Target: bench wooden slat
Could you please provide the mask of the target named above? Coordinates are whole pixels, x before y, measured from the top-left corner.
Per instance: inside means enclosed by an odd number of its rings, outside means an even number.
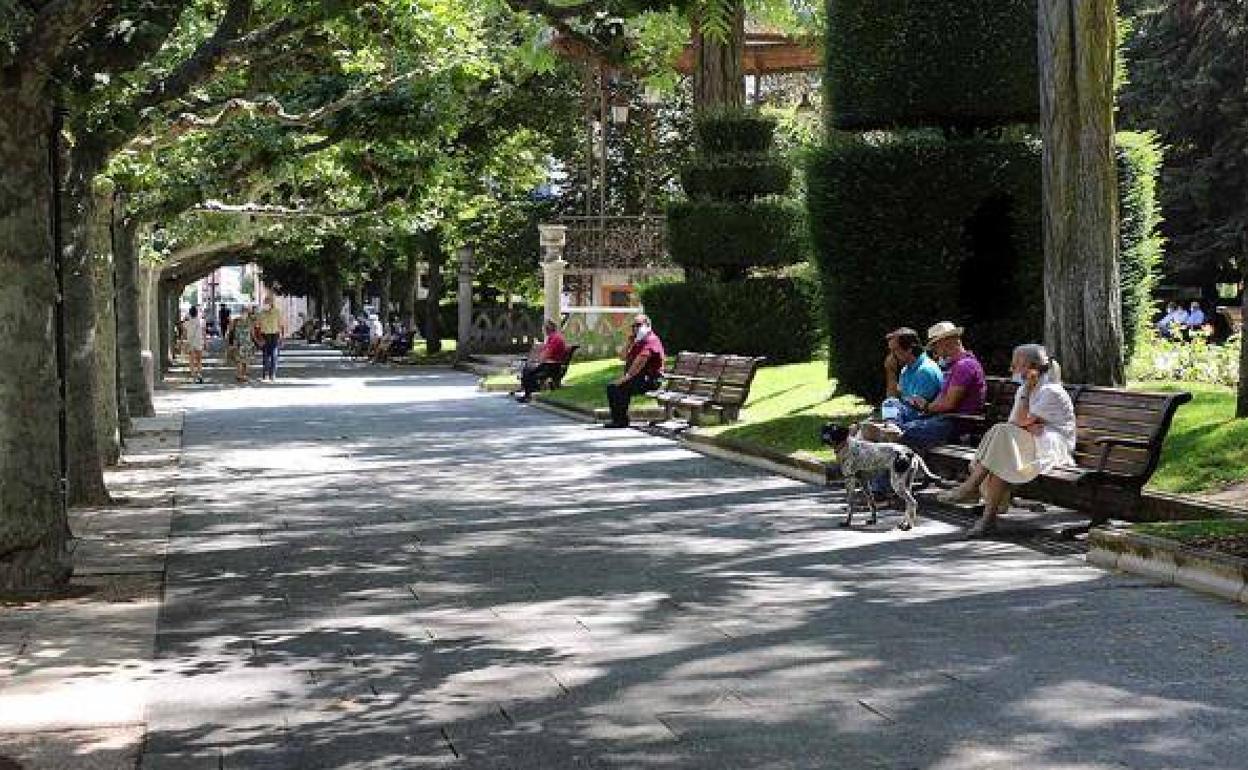
[[[1138,393],[1127,391],[1097,387],[1089,387],[1079,394],[1079,402],[1085,405],[1096,405],[1117,408],[1124,408],[1148,412],[1160,412],[1165,410],[1169,397],[1161,394]]]
[[[1114,434],[1141,437],[1149,437],[1155,434],[1160,424],[1160,420],[1138,421],[1121,419],[1115,416],[1106,416],[1099,412],[1093,412],[1081,411],[1076,409],[1077,426],[1079,431],[1091,431]]]

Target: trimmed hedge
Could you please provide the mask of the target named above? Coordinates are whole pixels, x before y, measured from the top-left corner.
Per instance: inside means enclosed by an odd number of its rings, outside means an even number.
[[[782,194],[788,190],[794,173],[789,165],[769,157],[759,161],[745,161],[729,164],[710,162],[694,163],[681,170],[682,186],[689,198],[696,200],[713,200],[746,201],[761,196]]]
[[[967,344],[992,372],[1004,374],[1014,345],[1042,339],[1044,319],[1041,166],[1038,144],[982,140],[948,143],[933,139],[905,139],[879,146],[862,143],[822,149],[811,156],[807,170],[809,219],[826,301],[826,324],[831,331],[829,363],[841,389],[874,399],[882,393],[883,333],[902,325],[922,330],[938,320],[951,320],[967,327]],[[1139,138],[1127,137],[1120,150],[1123,274],[1125,317],[1148,319],[1149,292],[1141,287],[1157,258],[1155,181],[1156,157]]]
[[[1039,121],[1036,0],[837,0],[828,3],[826,81],[833,125],[846,131],[925,126],[985,126]]]
[[[684,268],[696,271],[752,266],[775,267],[798,263],[808,256],[803,206],[797,201],[776,200],[745,203],[735,202],[691,201],[671,204],[668,208],[668,247],[673,260]]]
[[[1161,218],[1156,186],[1164,154],[1155,135],[1150,133],[1120,132],[1117,136],[1117,159],[1120,193],[1120,241],[1122,312],[1126,361],[1130,362],[1134,356],[1139,339],[1149,326],[1152,313],[1152,293],[1157,281],[1156,274],[1162,258],[1163,240],[1158,231]]]
[[[759,356],[766,356],[768,364],[809,361],[816,355],[821,339],[819,319],[822,310],[817,282],[809,278],[790,277],[786,278],[758,278],[729,282],[661,282],[644,286],[639,290],[642,304],[671,355],[683,350]]]
[[[841,389],[875,399],[882,394],[883,335],[892,328],[908,326],[921,330],[941,319],[967,325],[967,342],[988,368],[1001,372],[1015,343],[1036,339],[1043,322],[1043,303],[1035,302],[1035,289],[1041,287],[1042,236],[1040,212],[1041,172],[1039,147],[1031,143],[979,140],[949,144],[935,139],[910,139],[879,146],[858,143],[814,152],[807,170],[809,208],[813,239],[827,302],[827,324],[830,331],[830,365]]]
[[[776,121],[753,111],[731,110],[712,110],[701,112],[695,117],[694,126],[698,154],[705,158],[767,152],[771,149],[776,127]]]

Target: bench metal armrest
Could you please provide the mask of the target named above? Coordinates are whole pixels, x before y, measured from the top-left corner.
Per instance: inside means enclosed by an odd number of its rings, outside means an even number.
[[[1134,438],[1120,437],[1099,437],[1093,442],[1101,447],[1097,465],[1094,474],[1102,477],[1105,473],[1110,453],[1115,446],[1120,446],[1145,450],[1150,450],[1153,446],[1152,442]]]

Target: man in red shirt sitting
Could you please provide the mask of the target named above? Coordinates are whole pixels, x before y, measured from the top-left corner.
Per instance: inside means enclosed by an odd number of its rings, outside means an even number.
[[[607,386],[607,396],[611,412],[611,421],[604,426],[610,428],[629,428],[628,406],[632,396],[654,390],[658,387],[663,369],[665,352],[661,341],[651,328],[650,319],[640,313],[633,320],[630,343],[622,355],[626,363],[625,374]]]
[[[567,356],[568,346],[556,322],[550,318],[544,323],[545,342],[535,361],[526,364],[520,378],[523,394],[516,398],[522,403],[530,401],[532,392],[538,389],[542,379],[557,375]]]

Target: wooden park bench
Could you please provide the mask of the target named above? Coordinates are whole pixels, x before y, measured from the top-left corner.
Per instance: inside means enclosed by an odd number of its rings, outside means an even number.
[[[665,418],[670,420],[678,409],[688,411],[692,423],[704,414],[713,414],[723,423],[735,421],[747,400],[754,376],[765,359],[757,357],[680,352],[672,368],[667,374],[663,388],[650,394],[664,408]]]
[[[1165,438],[1177,408],[1191,400],[1190,393],[1165,394],[1130,391],[1115,388],[1067,384],[1066,388],[1076,409],[1077,433],[1073,465],[1056,467],[1016,490],[1020,496],[1088,513],[1092,522],[1071,532],[1103,524],[1112,517],[1133,519],[1140,508],[1142,490],[1157,468]],[[984,432],[993,425],[1009,419],[1018,385],[1007,379],[989,377],[985,412],[979,417],[959,417],[959,443],[936,446],[927,453],[929,464],[938,472],[953,474],[965,471]]]

